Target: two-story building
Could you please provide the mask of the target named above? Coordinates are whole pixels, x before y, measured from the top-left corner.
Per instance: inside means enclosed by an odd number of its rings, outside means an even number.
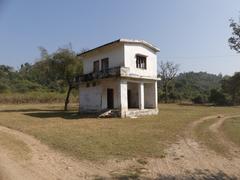
[[[78,55],[83,63],[83,74],[79,79],[79,94],[80,92],[79,101],[80,104],[79,109],[80,112],[102,112],[106,111],[111,112],[111,111],[118,112],[118,116],[124,117],[158,114],[157,79],[157,57],[156,53],[160,51],[158,48],[144,41],[124,39],[120,39],[82,53]]]

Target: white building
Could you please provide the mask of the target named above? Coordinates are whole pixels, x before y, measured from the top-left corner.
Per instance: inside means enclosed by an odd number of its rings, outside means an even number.
[[[119,116],[124,117],[152,114],[158,114],[157,87],[157,57],[156,53],[160,51],[158,48],[144,41],[123,39],[120,39],[101,46],[78,55],[83,62],[83,74],[80,78],[79,93],[80,102],[79,111],[82,112],[103,112],[112,113],[110,111],[117,112]]]

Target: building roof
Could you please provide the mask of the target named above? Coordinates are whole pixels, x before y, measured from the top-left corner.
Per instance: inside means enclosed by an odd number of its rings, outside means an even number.
[[[139,40],[123,39],[119,39],[111,42],[97,47],[89,50],[85,52],[79,54],[76,56],[80,56],[85,55],[89,53],[100,49],[114,44],[121,43],[125,43],[138,44],[142,44],[148,47],[156,52],[159,52],[160,50],[160,49],[153,45],[143,40]]]

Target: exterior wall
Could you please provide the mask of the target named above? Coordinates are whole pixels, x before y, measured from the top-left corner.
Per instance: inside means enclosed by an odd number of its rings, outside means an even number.
[[[86,83],[82,84],[79,88],[79,96],[80,106],[79,110],[82,111],[100,111],[106,109],[107,109],[107,89],[109,88],[113,89],[114,93],[114,108],[120,108],[120,92],[119,87],[120,79],[108,79],[106,80],[98,81],[96,86],[92,86],[92,83],[88,83],[91,85],[88,87],[86,87]]]
[[[129,67],[130,69],[130,74],[134,74],[141,76],[157,78],[157,56],[155,52],[149,48],[143,45],[137,44],[126,44],[128,43],[124,44],[124,53],[125,67]],[[147,69],[142,69],[136,68],[136,54],[139,54],[147,56]]]
[[[100,68],[101,71],[101,59],[108,58],[109,58],[109,68],[121,66],[124,66],[124,48],[123,44],[119,44],[117,45],[103,49],[91,54],[84,58],[83,59],[83,73],[86,74],[93,72],[93,62],[97,60],[99,60]]]
[[[107,109],[107,89],[109,88],[113,89],[114,93],[114,108],[120,108],[120,101],[119,103],[120,99],[119,100],[120,96],[120,92],[119,87],[120,79],[107,79],[103,81],[101,81],[102,92],[101,96],[102,102],[101,109]]]
[[[80,105],[79,110],[82,111],[97,111],[101,110],[101,98],[102,90],[100,85],[99,85],[92,87],[93,86],[87,87],[84,83],[79,89],[79,100]]]
[[[144,96],[145,108],[155,108],[155,82],[153,83],[145,83],[144,86]]]

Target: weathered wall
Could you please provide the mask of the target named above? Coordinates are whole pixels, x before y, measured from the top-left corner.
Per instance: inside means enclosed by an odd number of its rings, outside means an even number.
[[[118,79],[106,79],[103,81],[101,81],[102,89],[102,109],[106,109],[107,107],[107,89],[109,88],[113,89],[114,93],[114,108],[120,108],[120,94],[119,89],[120,91],[119,86],[120,80]]]
[[[86,85],[80,86],[79,91],[79,102],[80,100],[79,109],[81,111],[91,111],[100,110],[101,108],[101,92],[102,90],[100,85],[94,86],[93,87],[91,82],[90,85],[90,87],[86,87]]]
[[[80,86],[79,91],[80,111],[89,111],[87,110],[93,111],[97,111],[105,109],[107,109],[107,89],[109,88],[113,89],[114,93],[114,108],[120,108],[120,94],[119,90],[120,86],[119,87],[120,81],[120,79],[103,79],[105,80],[97,81],[96,86],[93,86],[93,83],[89,83],[90,87],[86,87],[86,83]]]
[[[130,74],[135,74],[141,76],[152,77],[156,78],[157,76],[157,56],[155,52],[149,48],[143,45],[137,44],[124,44],[124,51],[125,67],[129,67],[130,69]],[[141,54],[147,56],[147,69],[142,69],[136,68],[136,54]]]
[[[124,49],[123,44],[119,44],[117,45],[99,50],[96,52],[92,53],[87,57],[83,59],[83,73],[85,74],[93,72],[93,62],[97,60],[99,60],[100,66],[100,71],[101,69],[101,59],[108,58],[109,58],[109,68],[121,66],[124,66]]]
[[[145,108],[155,108],[155,82],[153,83],[145,83],[144,86],[144,104]]]

